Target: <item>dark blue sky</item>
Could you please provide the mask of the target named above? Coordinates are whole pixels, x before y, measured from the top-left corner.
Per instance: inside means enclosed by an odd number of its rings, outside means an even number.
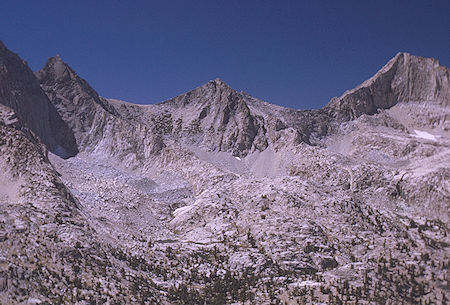
[[[354,87],[372,75],[399,51],[406,51],[416,55],[438,58],[443,65],[450,66],[450,1],[361,0],[355,1],[253,1],[249,0],[197,1],[116,1],[44,1],[2,0],[0,4],[0,38],[7,46],[27,61],[33,70],[41,68],[48,57],[58,54],[97,90],[100,95],[138,103],[154,103],[173,97],[218,77],[237,90],[244,90],[254,96],[272,103],[300,109],[322,107],[332,98]]]

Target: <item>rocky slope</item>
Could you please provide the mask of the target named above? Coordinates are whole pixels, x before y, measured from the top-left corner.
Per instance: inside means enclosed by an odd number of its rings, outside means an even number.
[[[60,139],[46,128],[21,119],[32,103],[28,94],[13,107],[5,101],[9,88],[0,83],[2,94],[1,122],[2,164],[6,171],[0,180],[3,228],[0,238],[0,286],[2,302],[102,304],[140,303],[187,304],[344,304],[390,304],[445,303],[450,297],[448,289],[450,178],[450,139],[448,125],[450,92],[449,71],[435,60],[399,53],[371,78],[318,110],[296,110],[273,105],[236,91],[218,79],[157,105],[138,105],[101,97],[59,57],[49,59],[44,68],[33,75],[23,65],[27,78],[17,77],[23,83],[40,83],[41,88],[34,89],[50,106],[51,117],[64,121],[74,139],[71,146],[76,156],[66,159],[53,153],[45,153]],[[9,62],[18,56],[3,50],[1,61]]]

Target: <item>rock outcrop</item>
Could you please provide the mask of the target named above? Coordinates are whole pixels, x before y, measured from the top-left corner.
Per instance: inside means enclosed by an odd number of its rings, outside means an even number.
[[[296,112],[297,118],[296,130],[298,130],[299,140],[310,144],[318,138],[333,134],[341,123],[354,120],[364,114],[372,115],[383,109],[388,109],[398,104],[431,103],[432,108],[441,108],[423,119],[433,121],[434,125],[444,125],[447,118],[445,114],[450,98],[450,73],[448,68],[441,66],[437,60],[415,56],[405,53],[399,53],[372,77],[354,89],[345,92],[342,96],[334,98],[322,109],[309,111]]]
[[[106,107],[109,106],[104,103],[95,90],[91,88],[87,82],[78,76],[72,68],[63,62],[59,55],[48,59],[44,68],[35,73],[42,87],[55,107],[59,112],[64,120],[73,131],[77,140],[79,146],[83,147],[82,140],[87,133],[91,130],[98,106],[105,111],[111,113],[114,109]]]
[[[13,109],[24,124],[39,137],[49,150],[64,157],[69,157],[77,154],[77,149],[72,132],[58,114],[56,110],[40,87],[39,83],[33,73],[24,61],[18,56],[7,49],[4,44],[0,41],[0,103]]]
[[[156,154],[165,146],[159,135],[155,135],[144,125],[128,120],[124,120],[107,101],[98,96],[97,92],[89,86],[87,82],[76,74],[72,68],[62,61],[61,57],[57,56],[49,59],[43,69],[39,70],[36,74],[44,91],[60,115],[74,133],[78,149],[83,152],[93,153],[105,158],[114,157],[128,166],[142,165],[142,160],[149,158],[152,154]]]
[[[450,78],[449,69],[439,65],[439,62],[435,59],[413,56],[407,53],[399,53],[393,58],[386,65],[371,78],[356,88],[346,92],[340,97],[332,100],[325,108],[332,113],[335,117],[345,120],[353,119],[363,114],[372,114],[376,113],[378,109],[386,109],[390,108],[398,103],[403,103],[420,101],[425,102],[430,101],[442,106],[448,106],[450,98]]]
[[[187,93],[157,105],[156,110],[163,115],[169,114],[173,122],[172,132],[186,143],[200,145],[210,150],[229,152],[234,156],[243,157],[254,151],[263,151],[267,146],[267,131],[264,117],[252,113],[247,103],[247,98],[241,93],[236,92],[220,79],[216,79]],[[158,122],[162,116],[157,114],[152,120]],[[155,131],[160,130],[156,124]]]

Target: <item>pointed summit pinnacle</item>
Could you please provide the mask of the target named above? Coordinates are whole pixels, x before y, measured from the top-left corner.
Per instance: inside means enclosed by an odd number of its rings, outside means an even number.
[[[212,80],[207,83],[210,84],[214,86],[215,88],[222,89],[232,89],[228,84],[221,79],[219,78],[214,79],[216,80]]]
[[[76,74],[71,67],[64,62],[59,54],[48,59],[44,67],[36,73],[42,84],[47,79],[57,80],[61,82],[69,81],[76,78]]]
[[[223,85],[228,86],[222,79],[218,78],[217,78],[212,82],[214,82],[218,85]]]

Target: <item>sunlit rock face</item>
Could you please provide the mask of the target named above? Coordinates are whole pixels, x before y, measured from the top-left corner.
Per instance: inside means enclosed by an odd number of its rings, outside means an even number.
[[[43,69],[33,74],[22,60],[0,44],[0,229],[0,303],[137,304],[340,304],[344,302],[355,304],[441,304],[450,298],[446,284],[449,254],[450,159],[449,110],[449,69],[440,65],[436,60],[399,53],[371,78],[317,110],[288,109],[259,100],[244,92],[236,92],[219,78],[179,96],[156,105],[139,105],[101,97],[58,56],[49,59]]]

